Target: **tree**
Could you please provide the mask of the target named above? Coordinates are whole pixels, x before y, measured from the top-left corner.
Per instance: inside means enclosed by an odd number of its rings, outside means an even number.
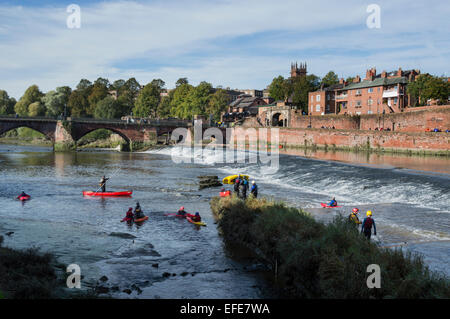
[[[182,85],[184,84],[188,84],[188,80],[185,76],[184,78],[180,78],[177,80],[175,85],[176,87],[177,88]]]
[[[97,85],[103,86],[108,89],[110,87],[110,83],[108,79],[103,78],[99,77],[94,83],[94,86]]]
[[[118,90],[118,99],[123,108],[124,115],[126,114],[130,114],[135,104],[135,102],[138,96],[141,89],[141,85],[137,82],[135,78],[131,78],[125,82]]]
[[[276,100],[274,101],[286,100],[287,96],[287,84],[285,78],[280,75],[272,80],[272,82],[269,86],[269,96]]]
[[[70,113],[72,117],[83,117],[87,115],[87,111],[89,107],[89,103],[87,99],[84,95],[83,92],[77,89],[77,90],[72,91],[71,95],[69,96],[68,105],[67,105]]]
[[[305,77],[298,77],[294,78],[292,84],[293,90],[292,99],[292,103],[300,108],[306,112],[308,111],[308,93],[314,91],[318,90],[320,86],[320,78],[312,74]]]
[[[155,117],[156,115],[157,108],[160,102],[160,95],[161,89],[158,85],[158,82],[153,82],[148,84],[143,88],[139,94],[135,103],[135,107],[133,109],[133,114],[139,117],[147,117],[151,116]]]
[[[10,98],[7,92],[3,90],[0,90],[0,115],[5,115],[14,114],[14,106],[16,103],[15,99],[14,98]]]
[[[221,115],[226,109],[228,105],[228,97],[225,90],[221,89],[219,89],[211,96],[206,112],[212,115],[213,115],[213,119],[217,121],[220,120]]]
[[[121,111],[120,103],[111,96],[108,96],[98,102],[95,108],[94,113],[94,117],[97,118],[109,119],[120,118],[122,114],[122,109]]]
[[[65,107],[68,103],[71,92],[71,88],[66,86],[58,87],[55,92],[54,90],[48,92],[42,97],[42,101],[45,106],[46,110],[46,116],[58,116],[64,113]]]
[[[184,115],[187,113],[186,109],[185,104],[190,93],[194,88],[192,85],[185,83],[186,84],[182,84],[170,93],[172,95],[170,103],[171,109],[171,114],[178,118],[187,118],[187,115]]]
[[[32,117],[41,116],[45,115],[46,111],[45,107],[40,101],[36,101],[36,102],[31,103],[28,108],[28,115]]]
[[[355,78],[356,77],[352,77],[351,76],[347,77],[348,78],[344,81],[347,83],[352,83]]]
[[[35,102],[40,102],[40,100],[43,95],[41,91],[39,89],[37,85],[32,85],[26,90],[24,94],[19,100],[14,107],[15,112],[21,116],[27,116],[29,112],[28,108],[29,108],[30,104],[34,103]]]
[[[125,84],[126,83],[125,80],[121,79],[114,81],[112,85],[111,84],[110,89],[115,90],[116,90],[118,94],[121,89]]]
[[[321,85],[325,86],[323,87],[328,87],[333,85],[339,83],[339,79],[337,74],[334,73],[334,71],[329,71],[323,78],[321,82]]]
[[[161,100],[159,104],[157,109],[157,113],[158,117],[162,118],[166,118],[170,116],[171,114],[170,97],[168,96],[164,96]]]
[[[86,79],[81,79],[79,83],[76,87],[76,89],[81,91],[86,90],[87,90],[92,87],[92,82]]]
[[[89,107],[87,111],[88,116],[89,115],[94,115],[94,111],[97,104],[97,103],[103,99],[108,96],[108,91],[107,87],[103,81],[96,81],[96,82],[93,86],[92,90],[88,97]]]
[[[419,101],[419,105],[425,105],[429,99],[438,99],[440,104],[446,103],[450,94],[450,84],[445,77],[439,77],[433,76],[429,74],[422,74],[416,77],[415,81],[408,83],[407,87],[407,91],[412,97],[414,101]]]

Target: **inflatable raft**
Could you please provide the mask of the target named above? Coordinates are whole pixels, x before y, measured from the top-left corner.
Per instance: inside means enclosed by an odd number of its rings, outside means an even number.
[[[232,175],[225,177],[223,180],[223,184],[234,184],[236,179],[240,176],[239,175]],[[249,176],[247,175],[242,175],[241,173],[240,177],[246,179],[247,181],[249,180]]]

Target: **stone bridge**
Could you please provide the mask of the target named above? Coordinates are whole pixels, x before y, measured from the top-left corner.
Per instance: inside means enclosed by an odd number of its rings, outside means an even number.
[[[59,120],[48,118],[26,118],[0,117],[0,135],[18,127],[27,127],[35,130],[41,133],[49,140],[53,143],[55,151],[59,151],[75,149],[78,140],[87,134],[98,129],[107,129],[121,136],[125,142],[120,149],[129,151],[157,143],[158,137],[171,133],[177,128],[185,128],[189,129],[192,125],[190,121],[174,120],[151,120],[146,122],[132,123],[121,120],[74,119]]]

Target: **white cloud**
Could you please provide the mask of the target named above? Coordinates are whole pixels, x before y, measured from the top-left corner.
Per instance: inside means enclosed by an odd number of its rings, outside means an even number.
[[[364,67],[375,66],[379,69],[408,68],[420,67],[423,71],[441,74],[449,70],[448,18],[450,7],[444,2],[435,1],[412,4],[408,1],[378,1],[381,8],[381,29],[369,30],[366,26],[366,5],[358,1],[302,1],[286,0],[272,1],[204,0],[143,2],[113,1],[81,6],[81,29],[67,29],[66,24],[67,13],[65,7],[17,7],[0,5],[0,87],[18,99],[29,85],[37,83],[44,92],[60,85],[75,86],[81,78],[95,79],[100,76],[113,80],[135,76],[142,84],[158,77],[166,81],[169,87],[180,77],[187,77],[194,83],[205,80],[217,85],[246,88],[263,88],[278,74],[287,75],[291,60],[308,61],[308,71],[321,76],[331,69],[345,76],[365,72]],[[254,43],[254,50],[244,45],[240,47],[236,38],[263,34],[263,41]],[[128,63],[129,59],[143,62],[139,67]],[[367,56],[355,55],[352,51],[368,52]]]

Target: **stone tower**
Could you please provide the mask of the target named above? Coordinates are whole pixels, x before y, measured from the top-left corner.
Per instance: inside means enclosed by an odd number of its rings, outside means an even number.
[[[306,76],[307,72],[307,67],[306,62],[304,63],[300,63],[300,65],[299,67],[297,62],[294,63],[291,63],[291,70],[290,74],[292,78],[297,77],[302,77]]]

